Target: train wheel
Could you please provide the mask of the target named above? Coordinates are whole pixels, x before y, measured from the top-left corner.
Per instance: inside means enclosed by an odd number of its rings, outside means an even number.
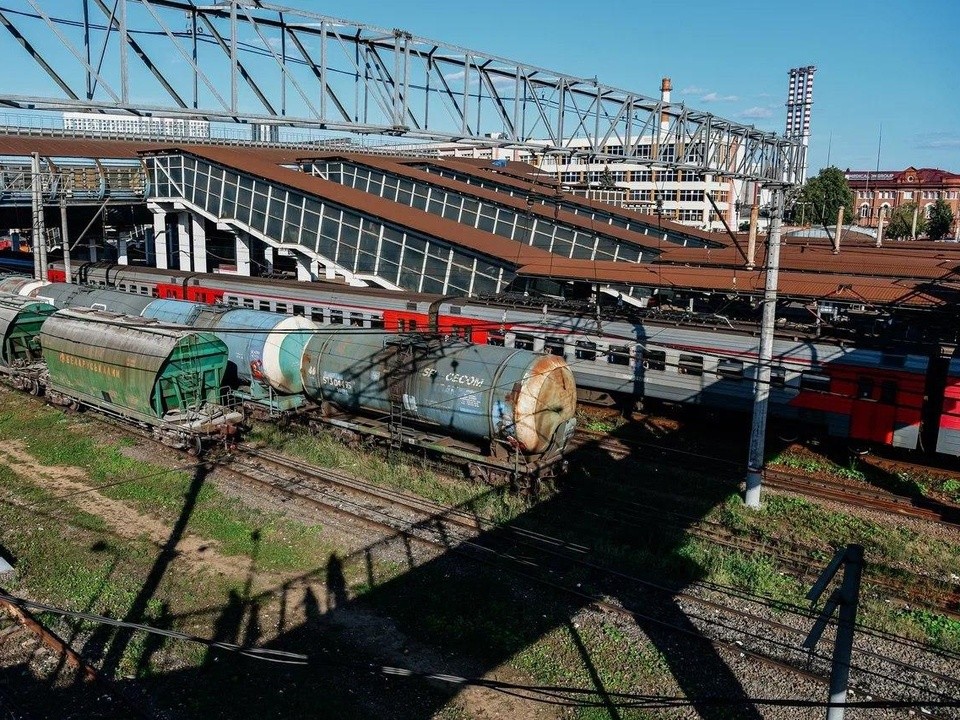
[[[473,463],[469,463],[467,470],[467,474],[470,480],[483,483],[489,484],[490,481],[488,469],[484,466]]]
[[[31,395],[38,396],[40,395],[40,386],[38,380],[31,380],[29,388],[29,392]]]
[[[189,456],[193,457],[200,456],[202,449],[202,444],[201,440],[199,436],[193,436],[192,440],[188,440],[189,445],[187,448],[187,452]]]

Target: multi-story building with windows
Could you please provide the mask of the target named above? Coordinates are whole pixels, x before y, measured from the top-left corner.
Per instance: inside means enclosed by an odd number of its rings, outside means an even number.
[[[949,234],[953,237],[960,237],[960,175],[939,169],[909,167],[901,171],[845,171],[845,177],[855,197],[854,215],[860,226],[876,227],[881,217],[886,220],[897,206],[909,203],[917,203],[921,212],[928,216],[933,205],[941,199],[946,201],[954,214],[954,224]]]
[[[183,118],[160,117],[78,112],[64,112],[63,117],[63,129],[98,134],[115,134],[119,135],[156,137],[205,138],[210,137],[210,125],[208,121]]]

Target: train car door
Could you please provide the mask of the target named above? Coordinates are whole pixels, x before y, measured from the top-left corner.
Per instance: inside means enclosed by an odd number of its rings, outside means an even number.
[[[858,379],[857,398],[851,402],[851,415],[850,434],[851,438],[881,443],[889,445],[893,443],[894,424],[896,409],[895,404],[877,401],[876,395],[879,391],[873,378],[862,376]]]

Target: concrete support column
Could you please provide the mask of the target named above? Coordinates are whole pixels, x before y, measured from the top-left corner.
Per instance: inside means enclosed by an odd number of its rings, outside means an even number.
[[[236,232],[235,245],[236,267],[237,273],[242,276],[250,276],[251,272],[250,247],[250,238],[240,231]]]
[[[332,280],[336,279],[336,274],[334,269],[332,265],[324,265],[324,277],[328,280]]]
[[[117,263],[121,265],[129,265],[128,257],[127,242],[127,237],[118,236],[117,245]]]
[[[179,261],[179,270],[192,271],[191,254],[190,230],[191,222],[190,213],[181,211],[176,213],[177,237],[177,249]]]
[[[168,243],[167,230],[165,218],[166,214],[161,210],[153,210],[154,260],[155,266],[160,269],[169,269]]]
[[[314,278],[312,271],[313,266],[313,262],[310,257],[297,252],[295,255],[297,271],[297,279],[300,281],[311,282]]]
[[[205,222],[203,218],[195,214],[191,214],[192,226],[192,244],[193,270],[197,272],[208,272],[207,259],[207,250]]]
[[[268,273],[272,273],[274,269],[274,248],[270,245],[266,245],[264,251],[264,262],[265,266],[264,271]]]

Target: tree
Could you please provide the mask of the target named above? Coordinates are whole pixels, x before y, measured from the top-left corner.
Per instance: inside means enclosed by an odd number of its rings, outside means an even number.
[[[608,165],[604,169],[601,177],[600,184],[600,189],[615,189],[617,186],[612,173]]]
[[[854,195],[841,170],[835,167],[829,167],[821,170],[819,174],[805,183],[797,199],[795,207],[801,207],[800,203],[805,203],[805,219],[809,222],[827,225],[835,223],[840,205],[844,206],[844,223],[851,223],[853,219]]]
[[[954,220],[953,212],[946,201],[939,198],[931,208],[927,222],[926,227],[928,237],[932,240],[942,240],[949,232]]]
[[[906,203],[899,206],[893,210],[888,224],[884,232],[885,237],[892,239],[912,238],[912,234],[914,215],[917,205],[914,203]],[[916,233],[919,235],[926,229],[926,219],[922,212],[918,212]]]

